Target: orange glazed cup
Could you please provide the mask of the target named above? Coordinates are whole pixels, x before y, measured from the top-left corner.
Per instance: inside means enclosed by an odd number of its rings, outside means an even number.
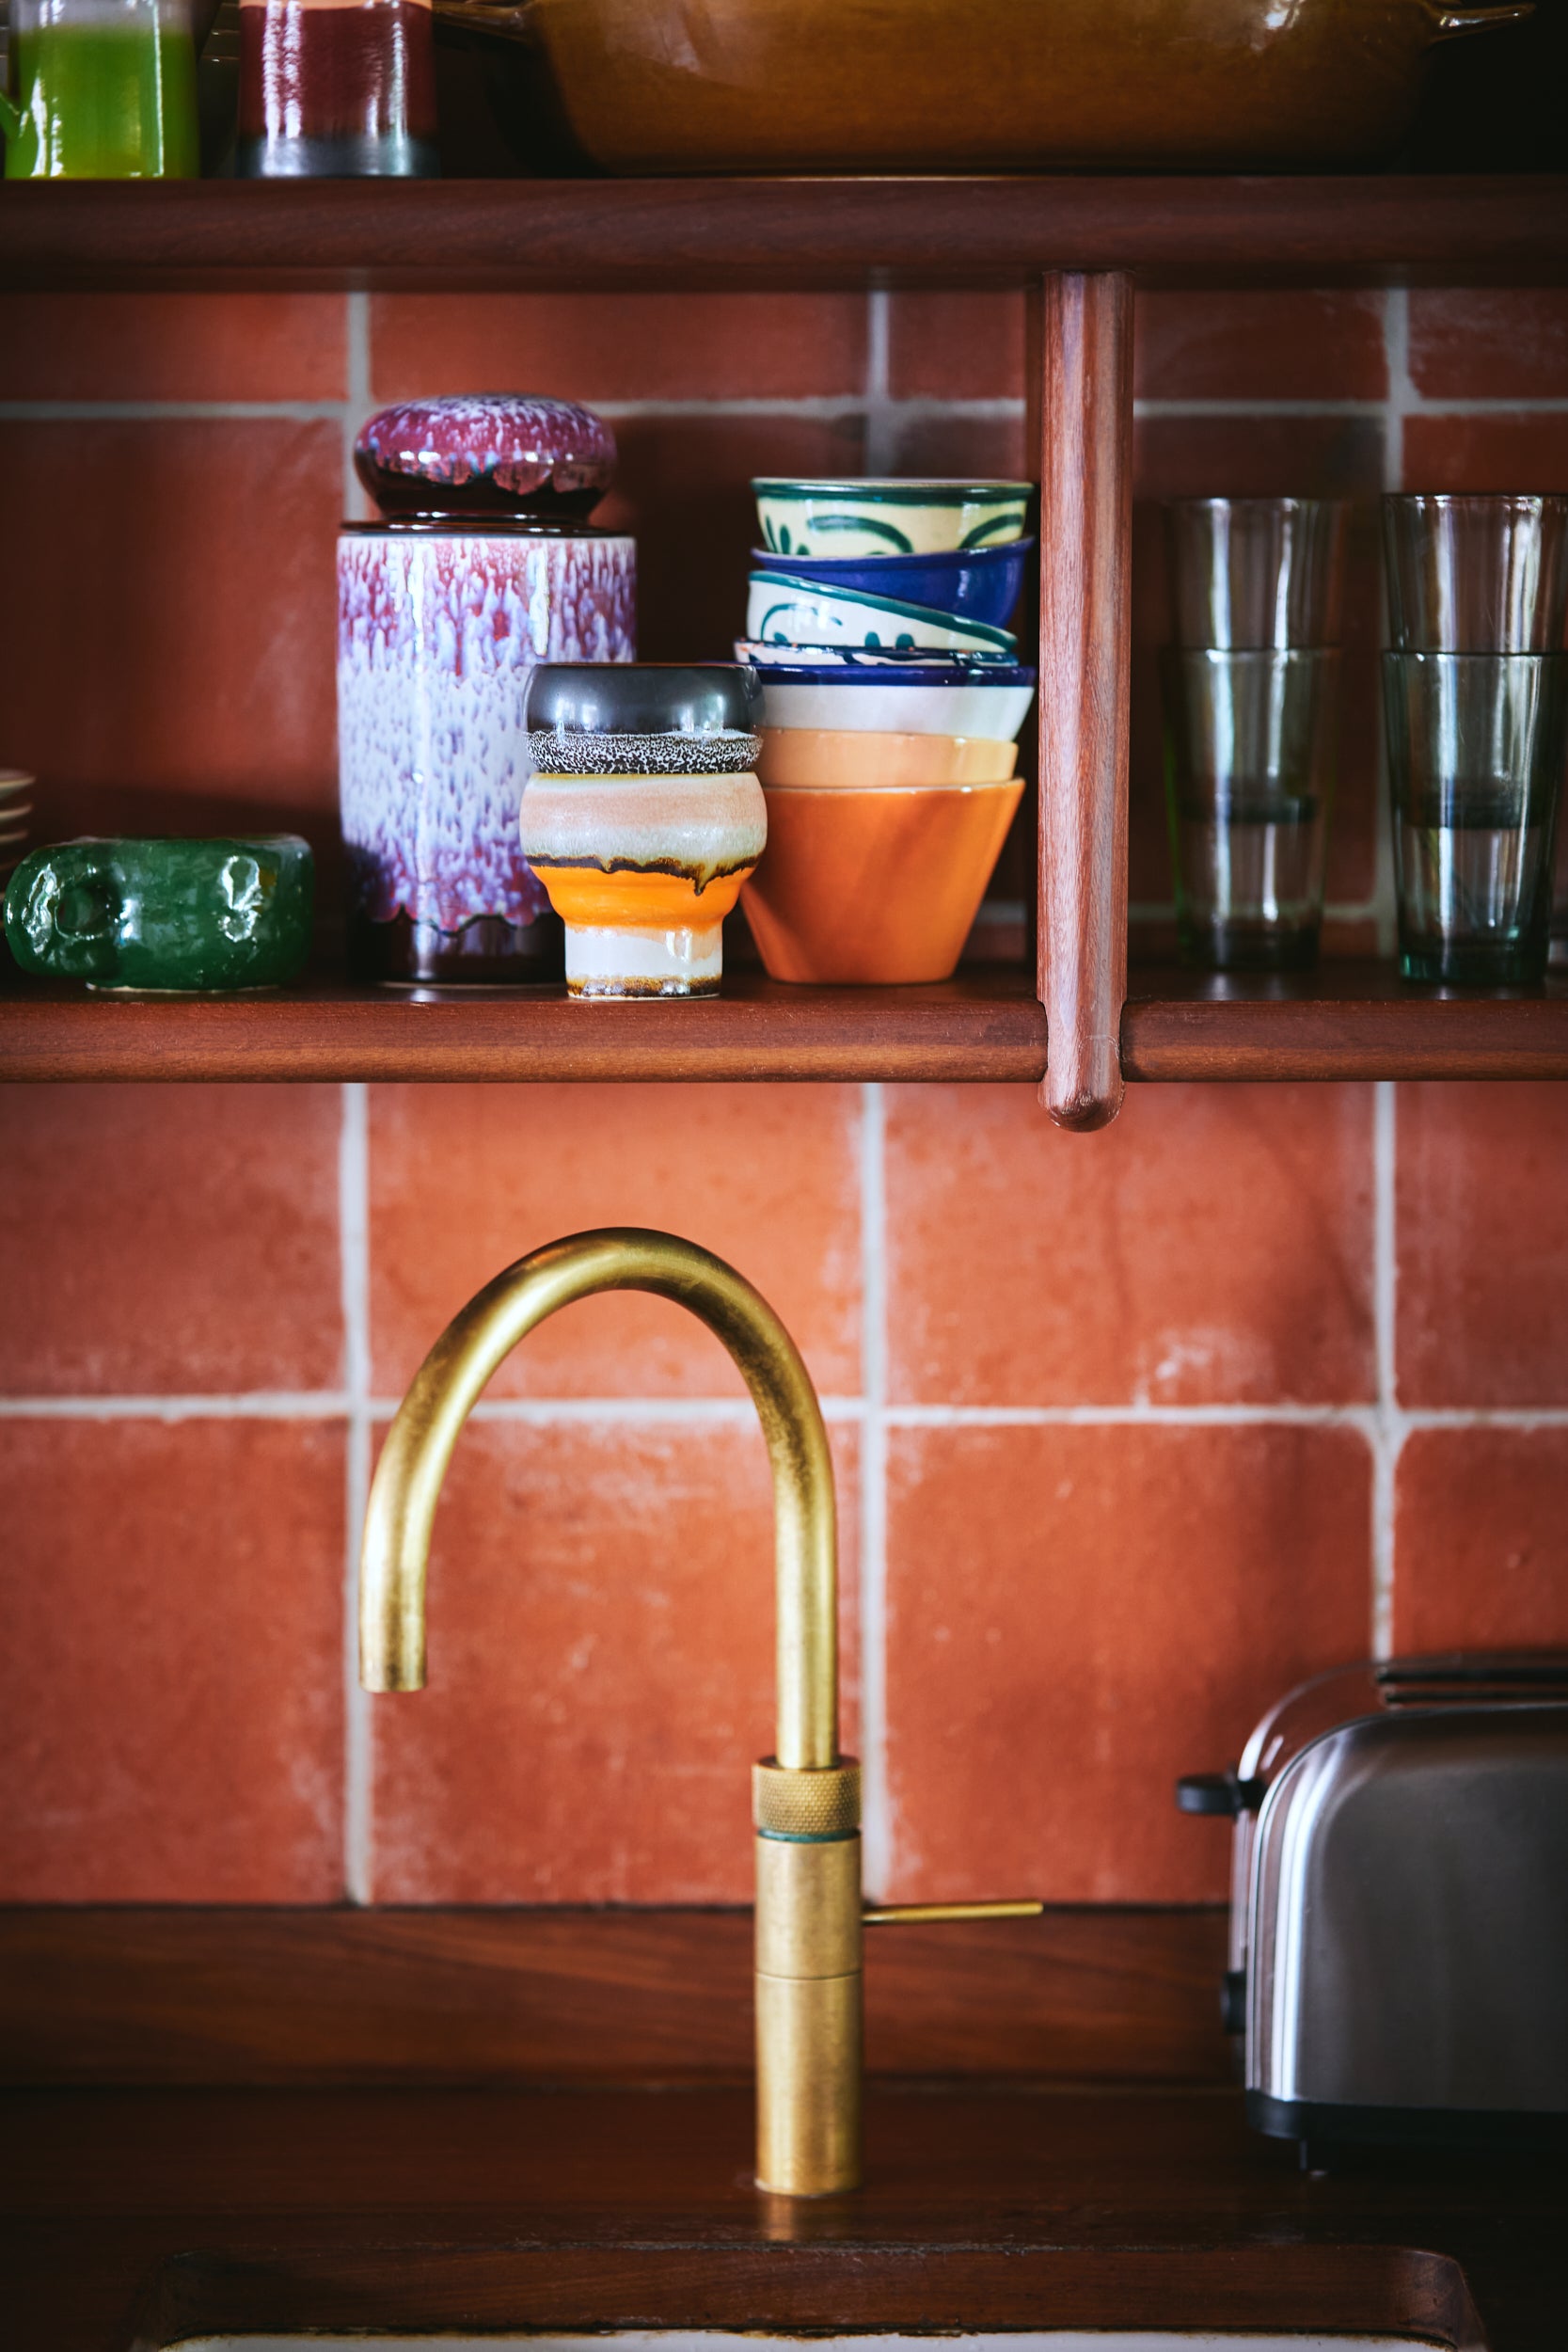
[[[993,784],[883,788],[767,787],[768,852],[742,889],[742,903],[765,967],[772,977],[793,982],[895,984],[945,979],[955,969],[1022,791],[1022,779]]]
[[[895,732],[764,727],[756,771],[764,786],[841,789],[993,784],[1013,778],[1018,746],[1012,741]]]

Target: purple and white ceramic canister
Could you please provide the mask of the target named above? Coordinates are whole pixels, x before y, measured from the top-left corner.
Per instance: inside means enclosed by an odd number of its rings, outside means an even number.
[[[634,660],[635,541],[593,531],[582,517],[609,482],[615,444],[603,421],[568,403],[499,396],[404,405],[370,420],[356,448],[356,466],[383,510],[380,522],[344,525],[338,549],[339,627],[338,675],[341,810],[350,877],[349,960],[358,977],[421,981],[558,979],[563,971],[561,924],[521,852],[517,815],[531,766],[523,706],[536,663]]]

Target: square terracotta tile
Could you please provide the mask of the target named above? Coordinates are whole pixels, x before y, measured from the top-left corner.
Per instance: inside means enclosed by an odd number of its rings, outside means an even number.
[[[1399,1458],[1393,1603],[1395,1649],[1416,1653],[1456,1648],[1568,1646],[1568,1429],[1478,1427],[1414,1431]]]
[[[372,1338],[376,1392],[399,1395],[447,1322],[482,1284],[526,1252],[569,1233],[605,1225],[641,1225],[673,1232],[714,1250],[752,1280],[787,1325],[823,1394],[851,1395],[859,1389],[860,1248],[859,1206],[860,1096],[853,1087],[610,1086],[385,1088],[372,1092],[371,1116]],[[721,1345],[689,1314],[663,1300],[622,1295],[585,1299],[531,1335],[496,1377],[496,1394],[653,1396],[741,1394],[741,1384]]]
[[[343,398],[347,389],[345,304],[340,294],[8,294],[6,335],[0,353],[0,398],[14,400],[325,401]]]
[[[889,1089],[886,1143],[890,1395],[895,1402],[1013,1406],[1356,1401],[1373,1393],[1370,1097],[1364,1088],[1185,1087],[1132,1089],[1117,1124],[1094,1136],[1059,1136],[1025,1088],[918,1086]]]
[[[778,416],[631,418],[615,421],[621,459],[615,487],[594,516],[596,526],[637,534],[639,545],[638,619],[640,657],[646,660],[734,660],[734,641],[744,632],[750,554],[760,533],[751,478],[769,474],[807,476],[858,474],[863,470],[861,418],[831,421],[782,413]]]
[[[1403,424],[1402,480],[1406,489],[1498,492],[1568,489],[1568,406],[1560,412],[1451,415],[1433,413],[1407,416]]]
[[[342,1377],[337,1174],[341,1109],[339,1089],[321,1086],[65,1086],[8,1089],[2,1149],[6,1215],[0,1222],[0,1390],[12,1395],[207,1393],[334,1389]]]
[[[410,1902],[748,1902],[752,1881],[749,1768],[774,1746],[771,1494],[765,1449],[755,1425],[557,1424],[541,1428],[492,1421],[475,1423],[462,1438],[447,1481],[431,1564],[428,1689],[372,1701],[375,1763],[374,1890],[378,1900]],[[835,1429],[845,1661],[841,1740],[852,1754],[856,1739],[853,1433]]]
[[[376,402],[470,390],[476,386],[524,387],[589,402],[858,395],[864,384],[867,307],[863,294],[797,293],[738,294],[395,294],[374,297],[372,306],[372,370]]]
[[[1384,337],[1385,299],[1381,293],[1342,290],[1319,292],[1286,290],[1152,292],[1139,295],[1135,325],[1135,394],[1142,399],[1379,400],[1388,389]]]
[[[1190,1902],[1224,1897],[1230,1842],[1226,1825],[1179,1816],[1172,1796],[1177,1775],[1232,1763],[1261,1711],[1307,1673],[1365,1653],[1369,1631],[1370,1457],[1358,1435],[1346,1429],[1085,1427],[895,1430],[890,1453],[887,1706],[895,1894],[902,1900],[1037,1895],[1057,1902]]]
[[[1375,293],[1284,291],[1199,292],[1145,293],[1137,300],[1134,337],[1135,393],[1142,399],[1380,399],[1386,391],[1383,295]],[[895,293],[890,299],[889,385],[895,396],[945,399],[1021,397],[1024,389],[1025,351],[1024,297],[1017,292]]]
[[[0,493],[7,519],[8,559],[0,575],[0,636],[7,648],[5,759],[40,776],[118,788],[149,784],[187,794],[227,793],[277,806],[336,802],[334,539],[342,505],[342,447],[338,424],[264,419],[0,423]]]
[[[1560,288],[1472,288],[1446,290],[1412,289],[1408,295],[1408,362],[1411,378],[1424,397],[1568,399],[1568,293]]]
[[[888,388],[895,399],[1022,398],[1024,391],[1025,342],[1025,303],[1022,292],[952,290],[938,292],[897,291],[888,296]]]
[[[39,1902],[323,1903],[341,1898],[343,1439],[337,1424],[227,1421],[0,1422],[0,1466],[8,1537],[3,1555],[8,1636],[0,1655],[0,1716],[7,1727],[7,1803],[0,1816],[0,1900]]]
[[[1021,402],[1016,415],[976,418],[959,413],[891,411],[887,453],[875,469],[896,474],[929,474],[939,476],[1037,480],[1037,469],[1026,456],[1024,417]]]
[[[1398,1383],[1402,1403],[1418,1406],[1523,1406],[1568,1404],[1568,1220],[1563,1212],[1564,1168],[1568,1166],[1568,1099],[1557,1085],[1470,1085],[1402,1086],[1398,1096],[1396,1214]]]

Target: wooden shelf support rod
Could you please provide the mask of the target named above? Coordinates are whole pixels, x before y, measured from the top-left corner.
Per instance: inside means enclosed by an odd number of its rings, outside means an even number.
[[[1132,279],[1127,272],[1048,273],[1032,292],[1029,347],[1030,449],[1040,481],[1038,993],[1047,1011],[1048,1067],[1040,1096],[1057,1125],[1085,1132],[1115,1119],[1123,1096],[1118,1031],[1126,987],[1132,405]]]

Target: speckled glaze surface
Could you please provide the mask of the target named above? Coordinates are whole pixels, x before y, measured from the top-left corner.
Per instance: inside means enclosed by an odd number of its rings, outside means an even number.
[[[531,762],[523,709],[531,672],[540,660],[630,661],[634,656],[635,542],[626,537],[535,535],[518,532],[407,532],[374,528],[346,531],[340,539],[338,684],[341,822],[352,872],[353,913],[371,923],[388,924],[401,915],[451,934],[485,916],[528,926],[546,911],[546,895],[521,854],[517,817]]]
[[[711,775],[744,772],[754,768],[761,749],[762,737],[749,732],[732,731],[703,735],[677,733],[574,733],[532,731],[529,739],[532,767],[538,775]]]
[[[617,454],[613,433],[601,418],[577,404],[533,395],[493,394],[447,397],[397,404],[379,411],[364,424],[356,441],[355,465],[360,479],[383,513],[523,512],[585,517],[610,485]]]

